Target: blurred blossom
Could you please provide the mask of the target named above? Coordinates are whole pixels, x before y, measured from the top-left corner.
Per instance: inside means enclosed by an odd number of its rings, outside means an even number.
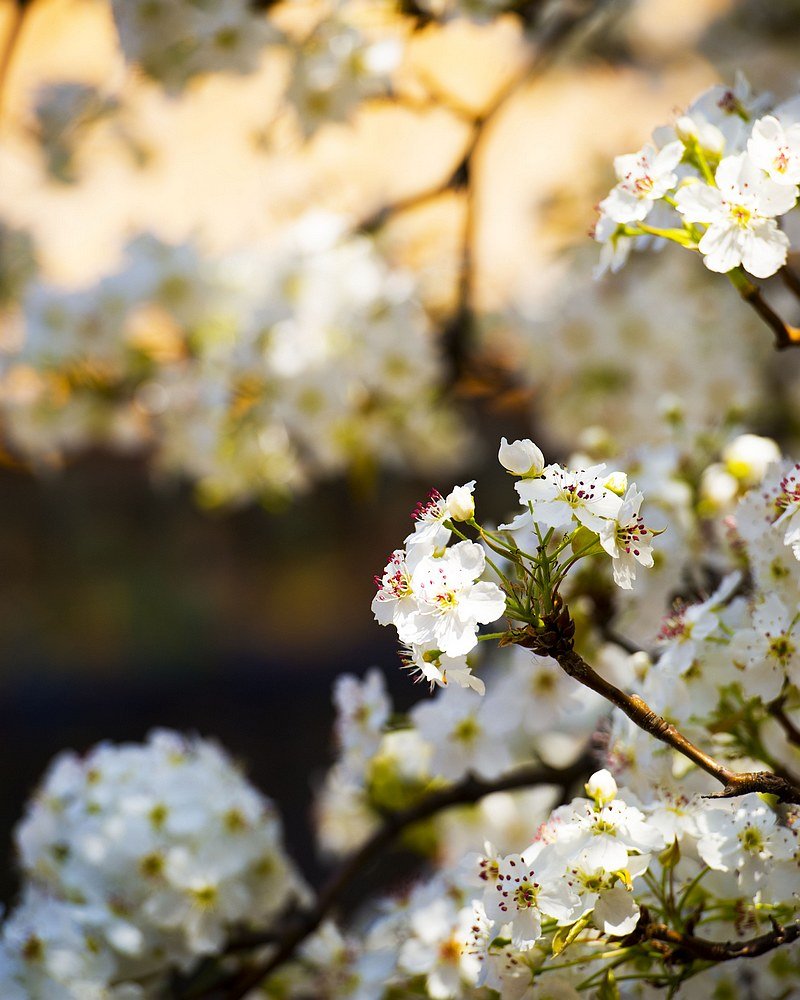
[[[24,302],[26,334],[22,349],[5,357],[2,396],[12,443],[34,461],[51,459],[99,443],[125,448],[152,448],[157,466],[195,479],[204,501],[218,503],[289,494],[323,476],[380,465],[427,464],[457,456],[462,436],[452,412],[439,401],[444,368],[426,314],[416,302],[412,275],[391,268],[368,237],[346,235],[340,219],[317,215],[301,222],[276,248],[257,247],[221,258],[204,257],[193,244],[170,246],[146,235],[129,244],[122,268],[89,288],[67,292],[42,283],[31,284]],[[20,368],[38,372],[38,387],[20,394]]]
[[[119,1000],[148,996],[147,990],[123,981],[143,977],[158,980],[175,967],[190,968],[202,956],[218,951],[233,927],[252,926],[276,915],[285,904],[307,892],[283,850],[280,822],[271,803],[246,782],[229,758],[214,743],[158,730],[142,745],[99,744],[84,758],[64,752],[53,763],[16,832],[17,852],[28,883],[23,902],[4,925],[0,949],[0,991],[4,997],[31,996],[60,985],[64,992],[45,995],[70,997],[109,996]]]
[[[515,357],[526,381],[535,388],[537,415],[554,439],[568,448],[590,428],[601,429],[620,450],[640,442],[643,427],[647,427],[650,441],[667,440],[677,425],[690,434],[708,427],[757,418],[765,404],[765,388],[778,374],[785,383],[800,375],[800,365],[794,356],[776,357],[758,322],[742,304],[733,289],[715,287],[714,281],[696,267],[692,257],[671,246],[652,260],[635,260],[627,271],[592,283],[586,254],[576,254],[544,301],[520,305],[518,313],[486,318],[484,337],[488,350]],[[796,394],[791,390],[778,394],[773,391],[768,405],[773,409],[783,403],[791,414],[797,414]]]
[[[48,176],[62,183],[74,183],[80,179],[75,156],[88,128],[106,119],[115,117],[121,108],[117,98],[103,95],[96,87],[77,82],[43,84],[37,90],[34,97],[35,134],[44,157]]]
[[[279,35],[264,16],[253,11],[246,0],[112,0],[112,8],[124,56],[171,92],[178,93],[193,77],[214,72],[244,74],[253,72],[258,68],[264,47],[278,39]]]

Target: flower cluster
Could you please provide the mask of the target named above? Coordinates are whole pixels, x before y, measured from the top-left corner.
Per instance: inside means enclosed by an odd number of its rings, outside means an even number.
[[[571,470],[556,464],[546,465],[540,449],[529,439],[509,443],[503,438],[498,457],[504,468],[518,479],[515,485],[523,511],[497,532],[486,531],[474,518],[473,482],[454,488],[445,498],[437,491],[415,512],[416,528],[405,540],[405,548],[394,551],[380,578],[372,609],[379,624],[394,626],[406,647],[409,666],[433,684],[475,685],[464,658],[478,644],[479,625],[493,622],[505,614],[512,620],[534,624],[552,610],[559,584],[581,558],[604,551],[610,556],[614,581],[621,588],[630,589],[638,566],[653,566],[651,541],[655,532],[646,526],[639,512],[644,495],[620,472],[608,472],[604,464]],[[486,555],[486,550],[456,527],[457,522],[475,530],[486,548],[510,561],[517,578],[514,583]],[[480,580],[488,566],[502,584]],[[461,540],[449,546],[454,534]]]
[[[20,349],[5,356],[0,396],[11,442],[20,453],[42,463],[100,442],[121,449],[151,449],[157,466],[196,480],[202,500],[215,503],[288,495],[321,476],[335,475],[356,465],[364,473],[372,464],[438,461],[458,452],[459,436],[454,417],[438,400],[442,366],[426,316],[414,299],[410,276],[390,268],[367,237],[345,237],[340,220],[322,216],[306,219],[276,249],[257,248],[216,260],[200,254],[193,245],[170,246],[144,236],[129,245],[123,268],[88,289],[69,291],[38,283],[31,286],[24,301],[25,339]]]
[[[109,996],[119,1000],[153,995],[132,981],[159,982],[170,969],[191,968],[202,956],[219,953],[232,930],[262,925],[305,890],[282,848],[280,823],[271,804],[243,779],[227,756],[212,743],[160,730],[143,745],[98,745],[84,759],[67,752],[55,760],[16,832],[16,846],[25,883],[24,900],[5,922],[0,950],[0,993],[10,998],[40,995],[67,997]]]
[[[777,424],[791,429],[800,413],[797,357],[777,354],[759,326],[759,318],[733,295],[720,295],[716,278],[687,253],[637,254],[623,270],[599,282],[591,282],[594,253],[589,247],[578,252],[545,298],[540,292],[521,300],[516,309],[484,318],[482,325],[482,349],[487,356],[515,358],[514,377],[534,391],[536,419],[561,450],[602,451],[605,456],[622,454],[642,444],[642,426],[647,425],[647,449],[678,444],[685,449],[691,436],[720,428],[758,425],[765,406],[765,386],[770,385],[769,409]],[[725,351],[719,351],[719,330],[728,331]]]
[[[281,37],[267,19],[255,12],[246,0],[215,0],[200,3],[186,0],[113,0],[112,7],[121,47],[126,58],[171,91],[180,91],[192,77],[213,72],[252,73],[259,65],[264,47]]]
[[[703,93],[672,126],[656,129],[652,142],[637,152],[615,158],[616,185],[600,205],[594,237],[603,245],[600,270],[621,268],[635,243],[666,239],[700,252],[707,269],[724,274],[742,268],[758,279],[776,274],[786,261],[790,240],[777,221],[795,207],[800,181],[800,104],[797,97],[770,108],[768,97],[755,97],[741,75],[732,90],[718,85]]]
[[[338,758],[326,780],[316,809],[321,845],[331,854],[350,852],[378,830],[384,818],[455,786],[497,788],[477,803],[408,829],[406,844],[432,860],[435,872],[362,913],[352,927],[324,920],[266,986],[280,995],[385,1000],[403,991],[441,1000],[483,995],[509,998],[642,997],[642,989],[672,988],[676,996],[740,995],[745,983],[760,996],[784,996],[798,972],[792,932],[800,904],[800,806],[751,792],[714,798],[710,773],[673,743],[661,742],[600,694],[610,683],[630,705],[654,705],[682,734],[741,774],[768,768],[790,775],[798,772],[800,566],[795,525],[800,467],[783,459],[769,440],[745,434],[724,447],[716,476],[731,475],[741,486],[722,508],[723,528],[711,535],[721,580],[710,594],[684,596],[663,621],[657,654],[627,653],[611,639],[600,644],[580,615],[579,565],[608,565],[623,594],[653,534],[641,528],[639,491],[606,469],[548,465],[532,441],[502,441],[498,457],[515,481],[522,508],[513,525],[491,532],[476,521],[472,481],[418,507],[414,529],[389,563],[373,606],[378,619],[395,625],[419,671],[439,688],[404,715],[395,712],[379,671],[339,678],[335,688]],[[4,994],[14,999],[49,990],[56,996],[145,1000],[171,966],[191,975],[199,957],[219,955],[238,930],[268,927],[293,899],[303,905],[308,894],[281,851],[277,822],[267,802],[241,780],[215,746],[160,732],[143,747],[98,747],[83,762],[70,755],[57,760],[16,835],[26,886],[22,901],[4,924],[0,965]],[[557,632],[592,651],[605,679],[598,692],[568,675],[563,644],[547,655],[527,640]],[[495,651],[477,639],[486,604],[510,620]],[[506,779],[549,762],[565,782],[528,789]],[[589,742],[598,763],[578,797],[573,786]],[[742,949],[752,940],[768,943],[750,957]],[[732,961],[708,961],[715,948]],[[487,566],[499,583],[478,578]],[[576,611],[565,618],[564,594]]]
[[[619,997],[638,997],[641,980],[664,985],[669,979],[669,962],[662,967],[658,952],[636,940],[636,928],[662,928],[662,920],[700,921],[716,939],[739,941],[796,913],[800,888],[796,816],[791,810],[773,808],[753,794],[731,801],[670,794],[652,787],[644,801],[622,788],[606,769],[595,772],[586,784],[586,795],[554,809],[525,848],[508,853],[488,843],[415,886],[407,895],[387,901],[358,946],[351,939],[347,959],[351,986],[336,996],[388,996],[423,977],[425,996],[445,999],[471,996],[481,986],[502,997],[575,998],[599,986],[629,958],[614,983]],[[700,963],[680,996],[697,997],[727,988],[733,996],[744,983],[758,983],[761,996],[780,996],[796,971],[792,956],[716,966]],[[331,975],[318,940],[304,951],[301,974],[307,983]],[[359,994],[356,987],[367,988],[369,970],[379,969],[385,992]],[[472,834],[476,839],[490,827],[485,814]]]
[[[326,123],[344,121],[350,118],[365,100],[388,93],[392,71],[399,65],[404,50],[400,37],[389,37],[372,41],[358,27],[338,14],[321,20],[316,28],[294,47],[291,76],[286,95],[287,102],[293,109],[302,132],[307,138]]]

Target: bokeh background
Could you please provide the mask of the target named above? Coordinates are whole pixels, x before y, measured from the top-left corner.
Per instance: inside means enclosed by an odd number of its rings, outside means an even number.
[[[445,17],[426,24],[376,1],[351,4],[346,16],[370,39],[402,43],[388,86],[340,108],[333,99],[342,81],[324,84],[325,101],[287,97],[300,72],[294,55],[331,12],[324,4],[291,0],[263,11],[292,42],[267,46],[249,72],[201,73],[168,88],[125,58],[107,0],[3,0],[0,32],[6,52],[0,94],[0,211],[3,276],[0,507],[0,731],[3,735],[0,894],[8,901],[16,888],[9,833],[46,762],[62,747],[82,749],[101,739],[139,739],[156,724],[215,736],[243,761],[256,783],[283,805],[291,849],[307,869],[317,865],[307,823],[312,787],[330,760],[330,683],[338,673],[383,665],[400,708],[419,693],[397,667],[395,643],[371,619],[372,578],[404,535],[412,507],[432,488],[477,475],[498,519],[511,499],[493,460],[499,436],[533,435],[557,457],[602,439],[612,452],[657,439],[677,414],[691,427],[737,425],[792,443],[800,417],[797,360],[773,355],[768,333],[729,290],[710,287],[698,261],[665,253],[598,287],[591,279],[597,251],[588,237],[596,204],[613,182],[612,157],[634,149],[704,88],[745,70],[754,88],[789,97],[799,83],[800,4],[721,0],[562,5],[577,25],[544,56],[542,25],[510,14],[489,18]],[[145,232],[168,244],[193,243],[201,257],[253,254],[250,282],[269,284],[273,257],[261,266],[253,248],[274,247],[309,210],[329,212],[368,232],[392,267],[406,269],[446,363],[440,377],[449,437],[432,421],[386,469],[379,437],[373,453],[311,468],[300,488],[252,490],[221,498],[178,462],[165,468],[152,437],[97,432],[83,423],[64,446],[57,429],[70,418],[67,406],[29,438],[19,432],[32,413],[19,383],[32,288],[89,289],[122,267],[128,241]],[[45,99],[48,86],[83,84],[95,104]],[[407,432],[390,413],[383,434]]]

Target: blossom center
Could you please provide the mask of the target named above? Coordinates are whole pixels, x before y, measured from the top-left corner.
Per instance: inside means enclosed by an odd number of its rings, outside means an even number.
[[[539,889],[538,885],[526,881],[520,884],[514,892],[514,900],[515,904],[519,910],[531,909],[535,907]]]
[[[791,658],[795,651],[794,645],[786,635],[780,635],[771,639],[769,645],[769,654],[782,663],[784,663]]]
[[[754,214],[752,210],[743,205],[730,205],[729,212],[732,222],[741,228],[746,228],[752,220]]]
[[[742,845],[743,849],[749,853],[756,854],[762,849],[764,843],[761,831],[755,827],[749,827],[739,833],[738,837]]]

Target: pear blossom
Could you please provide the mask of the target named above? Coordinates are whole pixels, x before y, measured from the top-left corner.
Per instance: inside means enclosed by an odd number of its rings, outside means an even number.
[[[613,274],[618,273],[626,264],[632,250],[642,241],[641,237],[625,235],[623,227],[608,215],[601,211],[592,230],[592,236],[601,246],[599,262],[593,273],[597,280],[609,271]]]
[[[579,898],[566,880],[555,876],[556,872],[548,867],[531,865],[521,854],[512,854],[498,860],[496,879],[485,889],[484,904],[487,917],[498,924],[509,928],[512,944],[523,951],[532,948],[541,935],[541,919],[543,914],[566,924],[579,914]]]
[[[412,709],[411,717],[420,735],[433,746],[432,771],[450,780],[455,780],[471,772],[486,778],[496,777],[510,766],[512,759],[508,736],[514,722],[494,711],[491,703],[476,697],[474,692],[458,687],[448,686],[436,699],[420,703]]]
[[[446,520],[465,521],[474,515],[474,501],[473,496],[475,480],[461,486],[457,486],[444,498],[437,489],[432,490],[426,502],[419,504],[413,515],[416,522],[414,532],[405,539],[406,546],[410,549],[415,548],[431,551],[446,546],[451,536],[451,531],[443,525]]]
[[[435,686],[445,687],[450,684],[472,689],[482,696],[485,692],[485,684],[481,679],[474,675],[465,655],[454,657],[437,650],[426,649],[412,644],[403,651],[402,658],[407,669],[430,683],[431,689]]]
[[[617,784],[610,772],[606,769],[602,769],[593,774],[585,786],[587,794],[597,805],[601,807],[616,798],[618,790]]]
[[[788,609],[776,594],[771,593],[754,609],[752,619],[753,627],[737,631],[731,644],[731,655],[736,665],[742,670],[741,683],[746,694],[767,701],[778,697],[786,679],[795,684],[800,678],[800,615],[796,606]]]
[[[749,486],[755,486],[763,480],[770,466],[780,461],[781,453],[777,444],[773,439],[753,434],[741,434],[728,443],[722,450],[722,459],[727,470],[740,481]]]
[[[535,478],[542,474],[545,465],[543,453],[530,439],[517,440],[510,443],[502,436],[498,455],[499,463],[510,473],[517,476]]]
[[[568,883],[579,895],[584,912],[592,912],[595,925],[607,934],[624,935],[632,932],[639,918],[640,910],[632,895],[632,880],[645,873],[649,863],[649,855],[631,856],[626,859],[625,867],[618,870],[609,869],[606,863],[607,859],[595,845],[590,845],[574,862],[567,874]]]
[[[72,992],[51,995],[69,997],[116,997],[115,992],[101,993],[99,986],[177,967],[190,969],[201,956],[220,952],[233,928],[253,926],[271,919],[293,899],[303,898],[305,889],[282,850],[280,826],[272,805],[247,783],[219,747],[198,738],[186,739],[167,731],[157,731],[142,745],[98,745],[83,759],[68,753],[56,759],[15,834],[21,867],[38,900],[49,900],[36,922],[35,932],[44,945],[50,919],[61,943],[51,949],[55,964],[45,970],[50,978],[67,980]],[[23,928],[30,916],[24,905],[4,931]],[[79,984],[94,979],[97,994]]]
[[[605,487],[603,473],[605,465],[598,465],[584,470],[572,471],[557,465],[551,465],[544,469],[542,476],[536,479],[524,479],[514,485],[523,505],[531,507],[532,513],[520,515],[511,525],[513,529],[533,519],[546,527],[566,529],[576,522],[598,532],[606,519],[616,517],[622,504],[621,499]]]
[[[664,847],[664,842],[662,833],[651,825],[643,812],[639,808],[615,796],[616,786],[611,775],[606,771],[593,774],[588,786],[601,796],[595,801],[579,798],[555,810],[547,823],[539,832],[537,843],[554,842],[559,853],[566,857],[568,865],[584,852],[591,851],[590,855],[584,855],[597,867],[602,866],[607,872],[616,872],[627,868],[630,855],[646,854]]]
[[[476,919],[481,920],[472,905],[461,906],[443,890],[442,886],[435,882],[423,889],[411,903],[409,926],[411,934],[400,950],[397,965],[411,973],[425,975],[428,996],[435,1000],[448,1000],[462,995],[462,984],[476,984],[480,970],[480,958],[469,945]]]
[[[434,1000],[446,1000],[464,995],[462,987],[476,984],[480,973],[480,957],[471,945],[476,923],[482,921],[473,904],[462,905],[439,879],[417,888],[410,899],[408,924],[410,933],[400,950],[397,960],[399,967],[413,974],[425,975],[426,994]]]
[[[726,800],[707,806],[699,811],[697,817],[698,838],[697,850],[704,863],[714,870],[735,872],[741,889],[745,892],[754,892],[764,881],[774,860],[787,860],[797,853],[797,830],[781,826],[774,811],[756,795],[751,793],[734,800]]]
[[[755,122],[747,147],[748,155],[757,166],[764,170],[773,181],[779,184],[795,187],[800,183],[800,123],[796,123],[785,128],[775,116],[766,116]]]
[[[794,206],[797,196],[796,190],[769,179],[745,153],[723,158],[717,168],[715,176],[716,188],[699,181],[681,188],[676,195],[677,208],[686,222],[706,224],[707,228],[699,243],[699,250],[704,256],[704,263],[710,270],[725,273],[740,265],[756,277],[765,278],[773,274],[785,263],[789,244],[788,237],[778,228],[775,217],[785,214]]]
[[[600,211],[607,217],[619,224],[639,222],[645,219],[657,201],[674,188],[678,180],[675,170],[683,155],[684,148],[680,140],[670,143],[661,150],[657,150],[651,145],[647,145],[637,153],[618,156],[613,163],[619,183],[599,205]]]
[[[623,589],[630,590],[636,574],[636,562],[645,567],[652,567],[654,563],[650,541],[654,534],[653,530],[645,527],[643,519],[638,513],[644,497],[633,483],[627,490],[614,520],[608,520],[602,523],[599,528],[600,544],[612,558],[612,570],[615,583]]]
[[[377,621],[382,625],[392,624],[403,631],[400,636],[402,641],[413,642],[415,637],[405,639],[408,632],[407,622],[418,606],[411,584],[411,572],[408,565],[405,550],[397,549],[392,553],[381,577],[376,577],[375,581],[379,588],[372,602],[371,609]]]
[[[505,612],[505,596],[495,583],[478,580],[485,568],[484,549],[476,543],[463,541],[449,548],[440,556],[426,556],[419,561],[411,575],[411,589],[417,605],[408,616],[395,621],[401,641],[414,643],[456,657],[468,653],[477,643],[477,626],[497,620]]]
[[[796,516],[800,508],[800,465],[796,465],[782,477],[774,501],[775,507],[781,512],[773,522],[776,527],[780,526],[784,531],[784,544],[791,547],[796,558],[800,561],[800,519]]]
[[[691,103],[680,120],[684,124],[683,131],[687,131],[685,119],[691,123],[693,134],[699,137],[704,145],[709,142],[712,128],[721,136],[724,144],[716,147],[719,153],[739,152],[744,146],[751,122],[769,105],[770,94],[756,94],[742,71],[737,69],[733,87],[719,83],[707,89]]]
[[[741,573],[735,572],[726,576],[715,591],[705,601],[690,605],[678,603],[672,614],[665,618],[658,637],[664,648],[659,660],[660,667],[678,675],[685,673],[692,665],[700,650],[702,642],[712,636],[719,627],[720,621],[718,613],[741,583]]]
[[[392,709],[382,673],[376,669],[371,669],[362,680],[350,674],[340,675],[335,682],[333,698],[337,712],[336,735],[344,754],[344,759],[359,762],[366,761],[378,748],[382,731]]]

